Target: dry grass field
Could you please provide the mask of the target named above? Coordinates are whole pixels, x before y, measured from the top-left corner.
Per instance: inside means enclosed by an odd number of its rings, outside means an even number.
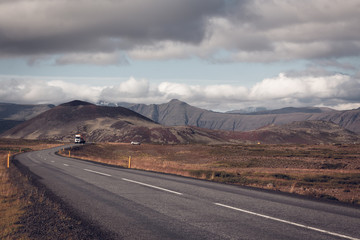
[[[74,157],[126,167],[130,156],[132,168],[168,173],[232,184],[236,184],[299,194],[356,204],[360,204],[360,144],[332,145],[204,145],[156,145],[152,144],[132,145],[125,143],[99,143],[73,147],[70,154]],[[30,177],[23,174],[11,163],[10,168],[6,167],[8,151],[13,155],[20,152],[38,150],[58,146],[60,143],[51,143],[36,141],[0,139],[0,239],[96,239],[100,236],[104,237],[103,233],[96,230],[74,216],[69,216],[66,210],[58,203],[49,198],[43,189],[33,185]],[[67,150],[64,155],[69,155]]]
[[[11,161],[10,168],[7,168],[7,156],[10,150],[12,155],[26,151],[39,150],[57,146],[62,144],[56,143],[50,143],[37,141],[0,139],[0,235],[0,239],[4,240],[11,239],[94,239],[109,239],[109,236],[90,224],[69,213],[62,203],[55,199],[43,188],[37,185],[35,187],[30,175],[24,175]]]
[[[159,145],[150,144],[134,145],[122,143],[100,143],[89,145],[79,146],[70,150],[73,157],[127,167],[130,155],[132,168],[175,174],[226,183],[243,185],[280,191],[355,204],[360,204],[360,144],[319,145],[273,145],[269,144],[253,145]],[[69,155],[66,151],[63,155]]]
[[[7,168],[7,153],[0,151],[0,159],[2,160],[0,166],[0,183],[1,181],[0,190],[0,235],[0,239],[13,239],[9,237],[14,235],[20,225],[15,223],[19,222],[19,217],[24,213],[23,209],[26,205],[26,202],[22,202],[19,196],[21,195],[18,191],[18,189],[13,187],[9,179],[9,173],[6,168]]]
[[[25,215],[26,209],[30,207],[35,196],[38,198],[37,201],[43,201],[44,199],[35,188],[30,185],[28,179],[15,170],[12,164],[7,169],[7,162],[8,154],[14,155],[20,152],[43,149],[55,146],[60,144],[54,144],[35,141],[15,140],[4,140],[0,139],[0,183],[1,181],[0,190],[0,239],[29,239],[28,235],[20,230],[23,226],[20,219]]]

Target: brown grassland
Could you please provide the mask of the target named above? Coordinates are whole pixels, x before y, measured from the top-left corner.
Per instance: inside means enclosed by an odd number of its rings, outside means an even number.
[[[100,162],[124,167],[128,167],[128,160],[131,155],[131,168],[174,174],[220,182],[280,191],[355,204],[360,204],[360,144],[318,145],[276,145],[266,144],[210,145],[197,144],[191,145],[159,145],[153,144],[131,145],[127,143],[99,143],[75,146],[70,150],[71,156],[77,158]],[[0,139],[0,239],[105,239],[110,236],[88,223],[84,222],[75,215],[68,212],[67,208],[60,202],[51,198],[45,190],[37,185],[33,185],[34,181],[11,163],[8,169],[6,165],[8,151],[13,155],[20,152],[38,150],[57,146],[61,144],[54,142],[50,143],[39,141],[16,140]],[[61,153],[68,156],[68,150]]]
[[[151,144],[133,145],[122,143],[99,143],[71,148],[72,157],[105,163],[124,167],[128,167],[128,160],[131,155],[131,168],[181,175],[225,183],[242,185],[279,191],[356,204],[360,204],[360,144],[319,145],[289,145],[255,144],[249,145],[245,144],[231,145],[159,145]],[[66,151],[63,155],[69,155]]]
[[[0,140],[0,157],[1,161],[0,168],[0,214],[0,239],[28,239],[29,235],[19,230],[22,226],[21,221],[21,217],[25,215],[26,210],[32,203],[33,197],[39,194],[36,188],[30,186],[28,179],[22,176],[18,171],[14,171],[14,166],[10,165],[12,167],[7,169],[8,153],[12,155],[21,152],[34,150],[38,150],[55,146],[51,144],[34,141]],[[37,201],[43,201],[43,196],[36,196],[39,197]],[[31,192],[24,193],[25,188]]]

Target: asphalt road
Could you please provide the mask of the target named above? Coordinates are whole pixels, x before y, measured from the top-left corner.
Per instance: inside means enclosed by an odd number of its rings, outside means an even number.
[[[47,150],[26,153],[16,156],[17,160],[40,178],[40,182],[69,204],[84,217],[117,234],[118,239],[302,239],[360,239],[360,209],[342,205],[305,199],[288,195],[221,184],[164,174],[160,174],[130,169],[116,168],[58,156],[54,153],[60,148],[55,148]]]

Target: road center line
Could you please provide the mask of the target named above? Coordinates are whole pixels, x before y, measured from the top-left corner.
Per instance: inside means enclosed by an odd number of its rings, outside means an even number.
[[[67,164],[62,164],[65,166],[70,166]]]
[[[172,193],[179,195],[184,195],[181,193],[177,192],[167,189],[163,188],[148,184],[132,180],[124,178],[122,178],[122,180],[134,183],[145,186],[153,188],[164,191]]]
[[[106,176],[112,176],[110,175],[105,173],[99,172],[92,170],[87,169],[83,169],[83,170],[94,173]]]
[[[328,231],[301,224],[273,217],[257,213],[242,209],[226,205],[218,203],[213,203],[216,205],[231,209],[249,214],[250,214],[268,219],[269,219],[280,222],[285,223],[296,226],[312,230],[324,233],[335,236],[347,239],[356,240],[360,240],[360,239],[344,235]]]

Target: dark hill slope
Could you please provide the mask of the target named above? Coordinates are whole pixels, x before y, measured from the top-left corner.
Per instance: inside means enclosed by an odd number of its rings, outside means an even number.
[[[360,108],[356,109],[343,111],[334,111],[330,113],[323,113],[316,115],[312,116],[309,120],[320,120],[332,122],[337,124],[344,128],[357,133],[359,134],[360,132]]]
[[[56,106],[52,105],[26,105],[6,103],[0,103],[0,133],[4,132],[9,129],[35,116],[52,108]]]

